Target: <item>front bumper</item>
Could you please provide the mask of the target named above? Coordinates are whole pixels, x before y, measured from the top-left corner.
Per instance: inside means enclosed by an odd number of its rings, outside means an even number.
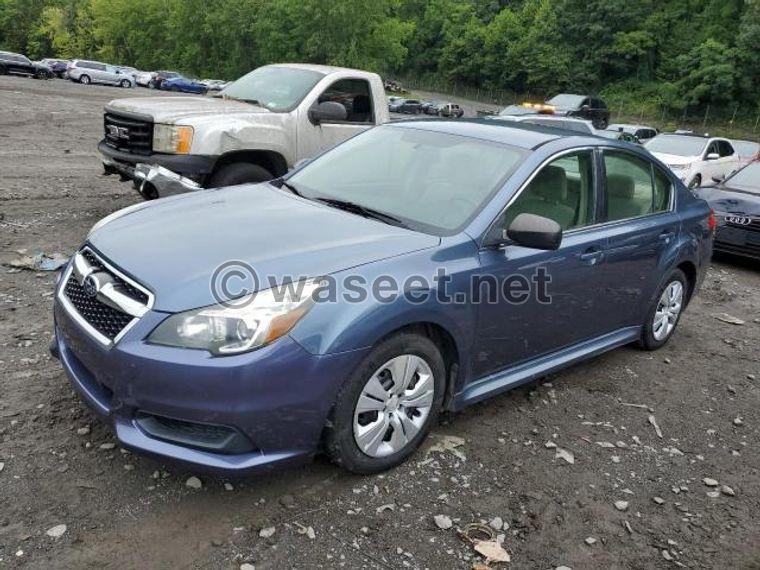
[[[330,355],[313,355],[287,336],[270,345],[250,353],[220,358],[203,351],[149,345],[142,340],[168,315],[151,310],[110,350],[92,339],[56,300],[55,309],[55,336],[51,349],[59,358],[74,388],[88,405],[112,427],[120,444],[136,452],[179,463],[194,469],[242,475],[277,466],[302,463],[317,451],[323,429],[337,390],[367,351],[363,350]],[[234,446],[217,450],[202,446],[190,439],[159,433],[143,421],[147,415],[200,426],[220,426],[239,435]]]
[[[213,170],[214,165],[218,157],[211,155],[179,155],[160,153],[154,153],[150,155],[140,155],[116,149],[108,145],[104,139],[99,142],[98,147],[106,172],[115,171],[134,181],[135,168],[138,163],[144,163],[159,166],[201,183]]]
[[[717,252],[726,253],[756,259],[760,259],[760,232],[755,230],[749,230],[723,224],[718,227],[715,238],[713,249]]]

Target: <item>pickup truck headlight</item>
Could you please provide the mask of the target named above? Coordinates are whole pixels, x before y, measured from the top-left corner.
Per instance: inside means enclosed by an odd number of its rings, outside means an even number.
[[[207,350],[218,356],[237,354],[253,350],[268,344],[289,332],[314,304],[315,294],[321,282],[317,280],[304,280],[281,288],[277,292],[273,289],[265,290],[234,301],[237,306],[214,305],[173,315],[162,322],[147,338],[149,343],[178,347]]]
[[[161,124],[155,124],[153,135],[153,150],[157,152],[176,154],[188,154],[191,148],[194,132],[192,127]]]

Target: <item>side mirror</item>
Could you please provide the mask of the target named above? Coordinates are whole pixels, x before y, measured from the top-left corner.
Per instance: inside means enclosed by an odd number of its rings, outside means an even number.
[[[522,213],[515,218],[510,225],[507,231],[507,237],[512,240],[517,244],[526,247],[544,250],[555,250],[559,248],[562,240],[562,230],[559,224],[555,221],[545,217],[526,213]]]
[[[587,104],[585,104],[580,107],[581,112],[582,111],[588,111],[590,108],[591,107]]]
[[[720,158],[719,154],[714,152],[707,154],[706,159],[707,160],[716,160]]]
[[[342,104],[332,101],[325,101],[314,105],[308,110],[308,116],[311,122],[315,125],[324,122],[343,121],[347,119],[347,110]]]

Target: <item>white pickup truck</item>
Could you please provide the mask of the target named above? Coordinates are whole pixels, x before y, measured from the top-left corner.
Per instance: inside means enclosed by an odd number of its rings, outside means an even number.
[[[299,161],[312,157],[363,130],[390,120],[382,79],[377,74],[346,68],[301,64],[278,64],[261,67],[249,73],[211,97],[158,97],[119,99],[106,104],[104,115],[104,137],[98,146],[106,174],[120,174],[123,179],[132,179],[143,196],[149,199],[200,188],[209,188],[269,180],[283,175]]]

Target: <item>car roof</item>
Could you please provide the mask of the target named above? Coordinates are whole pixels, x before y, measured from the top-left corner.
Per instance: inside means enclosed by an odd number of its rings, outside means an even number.
[[[573,131],[509,121],[478,118],[470,119],[442,120],[415,119],[390,122],[391,127],[412,128],[447,134],[464,136],[533,150],[551,141],[572,136],[578,138],[593,138]]]
[[[274,67],[284,67],[307,70],[317,72],[326,75],[338,72],[349,72],[364,76],[374,76],[374,73],[350,68],[317,64],[295,63],[276,63],[270,65]]]

